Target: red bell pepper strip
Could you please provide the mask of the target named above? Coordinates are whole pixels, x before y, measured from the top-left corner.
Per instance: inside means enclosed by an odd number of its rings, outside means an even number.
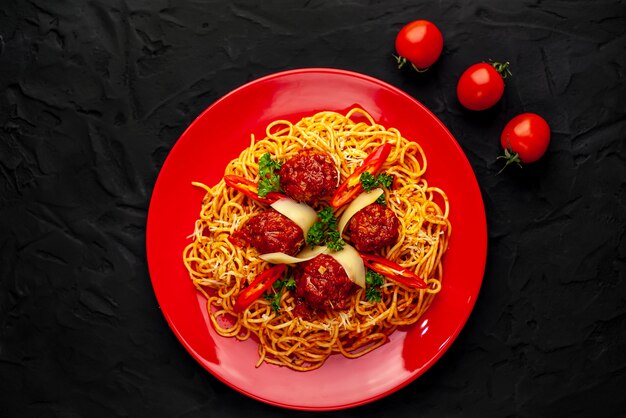
[[[257,183],[237,175],[225,175],[224,180],[227,186],[231,187],[239,191],[245,195],[259,202],[267,204],[271,204],[279,200],[287,197],[287,196],[277,192],[269,192],[266,197],[258,197],[258,187]]]
[[[366,254],[359,254],[361,257],[366,267],[398,283],[412,288],[421,289],[427,288],[427,284],[414,272],[398,264],[378,255]]]
[[[388,143],[385,143],[380,146],[364,160],[360,167],[359,167],[341,184],[334,194],[330,202],[332,207],[337,208],[353,200],[363,189],[362,185],[360,181],[361,174],[368,172],[373,175],[377,173],[386,160],[391,150],[392,145]]]
[[[259,275],[255,279],[250,285],[240,292],[233,307],[234,313],[240,313],[253,303],[257,299],[284,273],[287,267],[285,264],[279,264],[270,268]]]

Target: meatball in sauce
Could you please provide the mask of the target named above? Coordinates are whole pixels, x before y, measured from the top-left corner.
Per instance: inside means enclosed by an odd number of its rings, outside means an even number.
[[[322,254],[310,260],[302,263],[301,263],[295,276],[296,286],[295,296],[303,301],[308,307],[314,310],[321,309],[344,309],[348,304],[349,298],[354,290],[354,286],[347,275],[341,264],[331,256],[326,254]]]
[[[323,153],[311,150],[302,150],[295,156],[284,163],[279,171],[280,181],[282,189],[286,195],[297,201],[313,205],[325,197],[333,193],[337,186],[338,180],[338,173],[334,163],[328,154]]]
[[[357,250],[363,252],[374,252],[388,245],[394,244],[398,240],[400,223],[393,211],[386,206],[376,203],[367,206],[355,214],[348,223],[347,229],[350,235],[350,241]]]
[[[304,242],[304,235],[302,229],[294,222],[274,209],[270,208],[250,218],[240,229],[231,236],[236,245],[247,244],[254,247],[261,254],[280,252],[290,255],[296,255],[300,250]]]

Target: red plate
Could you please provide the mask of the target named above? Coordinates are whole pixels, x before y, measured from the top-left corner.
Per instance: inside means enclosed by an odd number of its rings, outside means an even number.
[[[487,236],[485,215],[480,190],[468,160],[453,137],[440,121],[421,104],[403,92],[381,81],[361,74],[332,69],[302,69],[274,74],[251,82],[231,92],[204,111],[183,134],[173,148],[163,166],[155,186],[149,210],[147,228],[147,255],[152,284],[162,311],[175,334],[194,358],[212,374],[231,387],[251,397],[273,405],[302,410],[333,410],[364,404],[389,394],[410,383],[434,364],[449,347],[464,325],[474,305],[481,285],[486,259]],[[217,335],[208,320],[204,299],[194,288],[183,265],[182,254],[199,213],[203,191],[190,185],[193,180],[213,185],[222,177],[225,166],[249,144],[250,134],[263,139],[266,125],[277,118],[296,122],[302,117],[323,110],[343,112],[354,106],[363,108],[385,127],[397,127],[406,138],[416,140],[422,145],[428,159],[427,178],[429,183],[445,190],[450,200],[452,235],[444,262],[443,289],[422,319],[407,330],[393,332],[389,343],[358,359],[350,360],[338,355],[331,356],[321,368],[310,372],[300,372],[267,364],[255,369],[258,356],[256,344],[252,341],[241,342]]]

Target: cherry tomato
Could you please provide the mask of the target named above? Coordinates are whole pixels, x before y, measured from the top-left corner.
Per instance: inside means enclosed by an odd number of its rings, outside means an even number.
[[[457,87],[457,96],[460,103],[468,109],[477,111],[489,108],[496,104],[502,96],[504,91],[504,78],[510,74],[508,68],[509,62],[504,63],[480,63],[472,65],[463,73],[459,79]]]
[[[409,23],[400,30],[395,41],[395,47],[399,56],[396,57],[398,64],[398,68],[402,68],[408,61],[412,66],[416,71],[423,71],[434,64],[441,54],[443,46],[443,37],[440,31],[432,22],[425,20],[417,20]]]
[[[550,141],[550,128],[547,122],[539,115],[532,113],[524,113],[515,117],[508,122],[504,128],[501,135],[501,145],[504,150],[504,156],[497,157],[508,160],[501,171],[509,165],[515,163],[521,166],[521,163],[529,163],[534,162],[543,156],[546,151]]]

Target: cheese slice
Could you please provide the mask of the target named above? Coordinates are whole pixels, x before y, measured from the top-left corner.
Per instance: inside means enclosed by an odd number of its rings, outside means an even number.
[[[306,238],[308,231],[317,220],[318,216],[314,209],[303,203],[296,202],[295,200],[288,198],[283,198],[271,204],[270,206],[280,213],[288,218],[298,225],[303,231]]]
[[[363,288],[365,288],[365,278],[366,270],[362,259],[356,249],[348,244],[347,243],[341,251],[327,251],[327,253],[340,263],[346,272],[350,280],[354,283]]]
[[[307,248],[294,257],[281,252],[268,253],[258,256],[263,260],[275,264],[295,264],[310,260],[323,253],[327,254],[334,258],[342,267],[351,281],[361,287],[365,288],[365,266],[359,254],[356,249],[348,244],[345,244],[344,248],[340,251],[331,251],[325,246],[317,246],[313,248]]]
[[[353,200],[343,213],[341,218],[338,223],[338,231],[341,235],[344,229],[347,225],[350,219],[358,212],[362,209],[371,204],[375,202],[384,192],[382,188],[377,188],[367,192],[363,192]]]
[[[280,252],[269,253],[263,254],[259,256],[262,260],[275,264],[296,264],[302,262],[307,261],[314,258],[323,253],[328,249],[326,246],[317,246],[313,248],[308,247],[295,256],[291,256],[287,254]]]

